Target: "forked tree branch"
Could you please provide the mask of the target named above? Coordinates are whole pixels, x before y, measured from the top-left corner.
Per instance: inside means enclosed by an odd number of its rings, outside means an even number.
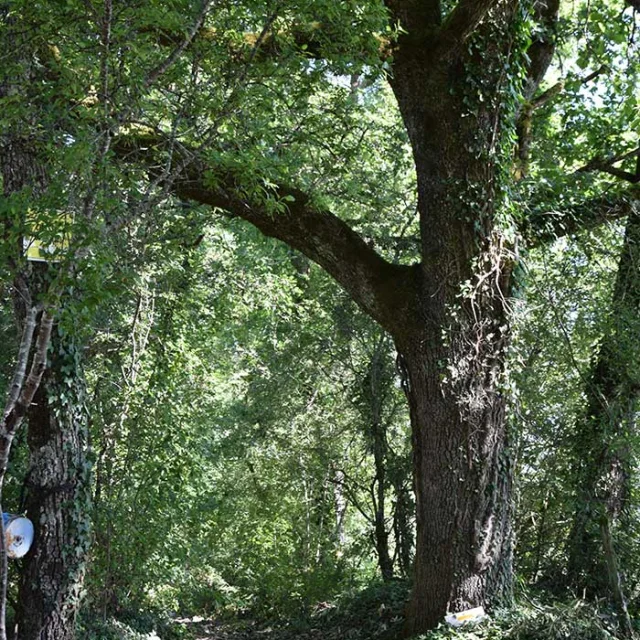
[[[527,57],[529,61],[523,91],[524,101],[532,100],[545,75],[552,60],[556,46],[555,34],[559,12],[560,0],[537,0],[534,9],[534,19],[538,26],[535,37],[527,50]]]
[[[584,166],[576,171],[581,172],[600,171],[608,174],[630,183],[635,184],[640,183],[640,147],[630,151],[604,160],[597,157],[593,159]],[[636,169],[634,173],[615,167],[616,163],[621,162],[632,157],[636,157]]]
[[[548,69],[554,55],[556,43],[554,34],[557,24],[559,9],[559,0],[538,0],[534,8],[534,17],[539,28],[536,36],[527,50],[528,63],[526,76],[523,86],[523,100],[521,105],[518,109],[516,128],[517,143],[516,148],[514,174],[517,179],[522,179],[527,175],[529,166],[530,150],[532,138],[532,118],[535,107],[532,99],[539,87]]]
[[[461,44],[473,33],[490,11],[500,3],[500,0],[459,0],[459,2],[443,22],[438,38],[443,48],[453,48]]]
[[[204,0],[200,11],[187,35],[169,55],[166,59],[149,72],[144,83],[145,87],[149,87],[174,64],[186,48],[190,46],[203,24],[211,4],[213,0]]]

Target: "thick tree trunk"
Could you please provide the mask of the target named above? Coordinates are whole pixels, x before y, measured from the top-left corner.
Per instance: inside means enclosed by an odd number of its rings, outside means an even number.
[[[417,175],[423,261],[419,268],[419,294],[411,323],[393,335],[405,369],[413,433],[414,485],[416,500],[416,548],[413,592],[407,615],[406,633],[414,635],[435,627],[447,612],[491,604],[508,593],[511,581],[511,498],[512,474],[505,420],[504,367],[509,330],[507,317],[512,255],[497,220],[500,180],[496,160],[504,123],[501,70],[508,56],[503,32],[514,18],[507,2],[500,13],[481,27],[479,48],[468,44],[444,57],[440,51],[402,45],[394,60],[394,75],[391,81],[411,140]],[[467,77],[474,77],[475,86],[468,86]]]
[[[508,590],[511,576],[511,471],[502,387],[509,330],[507,319],[515,224],[499,207],[513,159],[512,139],[505,134],[514,132],[528,43],[522,15],[528,8],[546,6],[553,15],[557,3],[508,0],[458,0],[446,16],[438,1],[384,0],[400,35],[392,48],[389,77],[411,144],[416,171],[421,242],[421,263],[410,267],[387,262],[335,214],[314,204],[306,193],[281,185],[273,194],[289,203],[276,218],[259,199],[239,193],[234,175],[230,174],[213,187],[204,178],[211,169],[203,156],[171,184],[174,195],[218,208],[252,223],[266,235],[282,240],[322,266],[370,316],[392,335],[399,353],[411,413],[417,522],[414,590],[407,617],[407,632],[422,633],[438,624],[447,611],[492,602]],[[128,138],[115,149],[130,160],[143,157],[150,167],[149,140]],[[534,92],[550,55],[530,56]]]
[[[84,380],[76,347],[68,336],[56,330],[52,343],[51,364],[44,383],[40,388],[28,416],[29,424],[28,439],[30,463],[27,485],[27,515],[37,525],[33,547],[25,558],[19,593],[18,636],[21,640],[71,640],[75,635],[75,625],[90,540],[90,508],[89,465],[86,458],[87,442],[87,416],[84,400]]]
[[[407,617],[409,635],[435,626],[447,611],[458,611],[492,602],[508,590],[511,577],[511,549],[510,528],[511,502],[511,468],[506,446],[505,401],[491,380],[495,372],[478,370],[478,385],[454,393],[444,363],[458,363],[461,367],[468,355],[434,343],[440,338],[432,336],[433,343],[427,337],[422,344],[431,344],[431,349],[418,343],[402,348],[408,375],[408,395],[413,426],[414,484],[416,499],[417,525],[414,589]]]
[[[71,639],[75,633],[75,615],[82,585],[83,569],[88,550],[89,536],[88,469],[86,459],[86,419],[84,403],[84,379],[72,339],[54,328],[48,366],[27,415],[30,458],[28,516],[35,525],[36,536],[33,547],[23,562],[18,615],[18,637],[22,640]],[[5,196],[13,196],[25,190],[40,195],[46,192],[47,175],[29,140],[18,137],[7,137],[0,158]],[[46,294],[49,280],[46,263],[37,263],[25,266],[20,276],[35,299]],[[15,309],[17,324],[22,325],[29,309],[23,296],[15,295]],[[7,228],[6,233],[17,245],[21,241],[14,228]]]

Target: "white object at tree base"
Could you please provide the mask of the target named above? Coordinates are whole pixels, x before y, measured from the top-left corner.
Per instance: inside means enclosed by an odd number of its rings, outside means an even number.
[[[445,620],[448,624],[454,627],[460,627],[466,624],[477,623],[484,619],[487,616],[482,606],[455,613],[446,615]]]
[[[34,535],[34,528],[32,522],[27,518],[6,513],[2,514],[4,524],[5,534],[5,543],[8,557],[14,559],[23,557],[29,550],[33,541]]]

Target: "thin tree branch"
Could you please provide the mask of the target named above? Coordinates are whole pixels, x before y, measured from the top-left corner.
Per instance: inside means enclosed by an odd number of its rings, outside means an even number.
[[[632,184],[640,183],[640,172],[637,168],[640,167],[640,147],[633,150],[605,160],[596,157],[575,172],[579,173],[581,172],[600,171],[610,174]],[[638,158],[638,165],[634,173],[629,172],[615,167],[614,165],[634,156]]]
[[[35,346],[35,350],[28,376],[23,385],[19,398],[3,421],[3,426],[6,434],[13,434],[20,425],[28,409],[39,386],[46,368],[47,351],[50,343],[53,325],[53,317],[44,309],[40,321]]]
[[[34,306],[29,306],[24,323],[22,336],[15,369],[3,415],[3,426],[7,423],[7,418],[14,409],[22,391],[34,333],[35,332],[38,309]]]
[[[601,197],[592,199],[580,204],[568,207],[561,210],[540,210],[533,213],[526,222],[522,232],[530,247],[551,242],[562,236],[570,235],[579,231],[594,228],[605,223],[621,219],[631,215],[640,215],[640,189],[632,185],[626,192],[615,194],[606,194]]]
[[[527,69],[527,75],[523,89],[525,102],[532,99],[544,77],[552,60],[556,45],[555,33],[558,19],[560,0],[538,0],[535,5],[534,12],[534,18],[538,26],[534,40],[526,51],[529,62]]]
[[[541,94],[531,100],[531,106],[536,109],[542,106],[558,95],[563,92],[569,80],[564,79],[559,81],[546,90]],[[608,71],[609,68],[604,64],[600,68],[586,76],[577,78],[578,85],[583,85],[588,83],[595,79],[599,76]]]
[[[229,40],[226,44],[231,55],[236,58],[245,58],[245,52],[249,50],[249,56],[261,58],[276,57],[295,46],[309,59],[323,59],[327,57],[325,49],[326,45],[323,33],[331,30],[332,24],[328,22],[315,21],[307,23],[292,25],[286,28],[274,30],[270,22],[268,29],[261,34],[256,32],[245,32],[240,41],[233,41]],[[193,37],[193,41],[205,43],[223,38],[224,34],[214,28],[207,28],[201,27]],[[158,43],[162,46],[173,46],[178,39],[176,34],[164,30],[160,31],[148,27],[141,30],[142,33],[149,32],[156,34]],[[377,40],[380,57],[385,59],[392,55],[392,44],[389,38],[382,34],[375,33],[366,35]],[[359,53],[351,48],[350,53]]]
[[[349,477],[344,470],[339,469],[343,474],[343,479],[340,483],[345,493],[347,498],[351,503],[363,517],[368,522],[372,525],[376,522],[374,519],[362,505],[356,496],[356,494],[349,484]],[[359,483],[355,482],[353,483],[362,490],[367,491],[367,487],[363,487]],[[338,484],[337,480],[330,478],[327,480],[333,484]]]
[[[144,83],[145,87],[149,87],[174,64],[186,48],[190,46],[203,24],[213,0],[204,0],[202,7],[195,21],[184,40],[176,47],[166,59],[149,72]]]

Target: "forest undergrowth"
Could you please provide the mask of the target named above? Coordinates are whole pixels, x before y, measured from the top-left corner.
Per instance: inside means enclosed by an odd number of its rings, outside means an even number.
[[[102,620],[86,616],[81,626],[79,640],[397,640],[403,637],[403,615],[410,588],[406,581],[398,580],[386,585],[377,584],[359,592],[344,594],[332,601],[318,603],[305,615],[288,619],[257,619],[244,615],[236,615],[173,617],[152,614],[124,616],[119,620],[114,619]],[[562,601],[545,601],[523,591],[512,607],[494,611],[481,622],[455,629],[444,623],[426,635],[414,636],[411,640],[610,640],[623,637],[611,609],[578,599]]]

